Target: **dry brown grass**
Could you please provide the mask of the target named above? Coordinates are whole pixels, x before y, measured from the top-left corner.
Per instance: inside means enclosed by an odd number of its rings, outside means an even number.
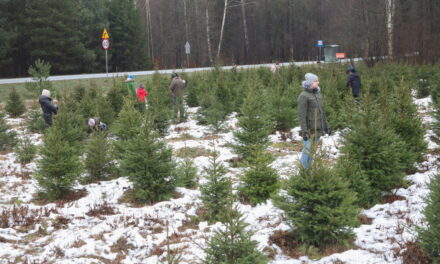
[[[5,209],[0,213],[0,228],[10,228],[18,226],[31,227],[38,223],[42,222],[46,218],[52,213],[57,213],[57,210],[52,208],[45,208],[45,207],[37,209],[31,209],[27,206],[15,206],[15,205],[11,207],[13,208]]]
[[[86,215],[96,217],[98,217],[102,215],[112,215],[116,214],[116,213],[115,209],[106,202],[102,203],[104,204],[95,205],[90,207],[90,209],[86,214]]]
[[[211,151],[208,149],[201,147],[185,147],[177,150],[174,153],[176,157],[185,158],[194,158],[202,156],[207,156],[211,155]]]
[[[299,258],[301,255],[297,248],[299,244],[296,240],[291,234],[286,231],[276,231],[274,234],[269,237],[269,245],[275,244],[279,247],[280,247],[283,253],[284,254],[290,257],[295,258]]]
[[[382,198],[381,204],[382,202],[382,204],[389,203],[393,203],[394,201],[401,200],[406,200],[406,198],[402,196],[396,195],[384,195]]]
[[[184,141],[189,140],[193,140],[198,139],[194,137],[189,134],[185,133],[184,133],[179,136],[180,137],[172,138],[171,138],[166,141],[173,142]]]
[[[135,248],[133,244],[129,243],[127,239],[125,237],[121,236],[110,248],[111,252],[120,254],[127,255],[128,254],[128,250],[133,249]]]
[[[432,263],[432,262],[427,255],[422,249],[418,243],[410,241],[409,241],[402,245],[406,250],[399,249],[396,255],[401,256],[404,264],[428,264]]]
[[[72,247],[77,248],[79,248],[87,244],[86,243],[85,241],[81,239],[77,239],[72,245]]]
[[[360,223],[366,225],[371,225],[373,220],[374,219],[370,218],[364,214],[359,214],[357,217]]]

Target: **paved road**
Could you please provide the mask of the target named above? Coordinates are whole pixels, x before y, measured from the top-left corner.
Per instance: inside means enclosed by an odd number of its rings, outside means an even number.
[[[70,75],[50,76],[49,79],[51,81],[72,80],[81,79],[85,79],[104,78],[113,77],[128,76],[128,74],[132,74],[135,76],[152,75],[157,71],[138,71],[136,72],[122,72],[112,73],[86,74]],[[173,72],[189,72],[204,71],[211,70],[213,67],[203,67],[201,68],[177,69],[158,70],[159,73],[164,74],[169,74]],[[33,80],[30,78],[14,78],[12,79],[0,79],[0,84],[9,84],[30,82]],[[265,64],[243,65],[239,65],[238,68],[241,69],[247,68],[266,67],[271,67],[272,63],[270,64]],[[298,66],[309,64],[316,64],[316,61],[307,61],[305,62],[281,63],[279,63],[283,66],[294,64]],[[231,69],[233,66],[223,66],[222,69]],[[345,60],[342,62],[346,62],[349,60]]]

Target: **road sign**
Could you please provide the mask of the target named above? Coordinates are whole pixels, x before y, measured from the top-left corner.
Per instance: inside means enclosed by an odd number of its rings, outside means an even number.
[[[102,37],[100,38],[105,39],[109,39],[109,37],[108,33],[106,29],[104,29],[102,35]]]
[[[185,52],[186,54],[190,54],[190,45],[188,41],[187,41],[185,45]]]
[[[339,59],[344,59],[345,57],[345,53],[336,53],[336,58]]]
[[[104,50],[108,50],[110,45],[109,39],[105,38],[103,39],[102,40],[102,47]]]
[[[317,47],[324,47],[323,40],[318,40],[317,43]]]

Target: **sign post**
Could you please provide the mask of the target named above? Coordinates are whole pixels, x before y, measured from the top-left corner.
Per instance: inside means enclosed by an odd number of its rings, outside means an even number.
[[[102,47],[105,51],[106,61],[106,73],[108,77],[108,61],[107,50],[108,50],[110,45],[108,32],[107,31],[105,28],[102,34]]]
[[[340,63],[342,60],[343,59],[345,59],[345,53],[341,53],[343,52],[339,53],[336,53],[336,58],[339,59]]]
[[[317,42],[317,46],[319,49],[318,57],[318,61],[316,62],[320,63],[321,59],[321,48],[324,47],[323,40],[318,40]]]
[[[187,58],[187,68],[189,68],[189,59],[190,49],[190,45],[188,41],[187,41],[185,45],[185,51]]]

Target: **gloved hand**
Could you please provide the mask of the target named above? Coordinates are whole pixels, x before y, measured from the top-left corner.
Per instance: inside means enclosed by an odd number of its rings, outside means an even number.
[[[303,140],[306,141],[308,140],[308,133],[307,132],[303,132],[302,135]]]
[[[327,127],[326,132],[329,136],[331,135],[331,131],[330,128],[328,128]]]

